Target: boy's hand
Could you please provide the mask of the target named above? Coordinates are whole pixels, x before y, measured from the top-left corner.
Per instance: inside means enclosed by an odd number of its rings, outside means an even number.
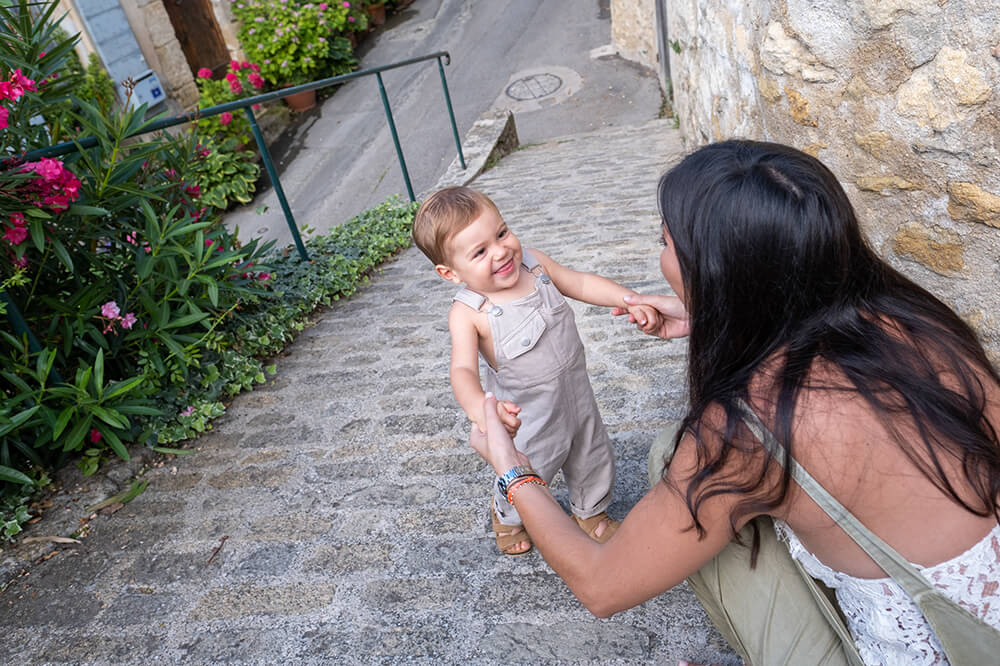
[[[508,401],[498,401],[496,406],[498,415],[502,424],[512,438],[516,435],[521,423],[521,419],[517,416],[521,410],[519,406],[512,402]]]
[[[522,422],[517,415],[522,410],[519,406],[512,402],[508,401],[496,401],[496,409],[500,422],[509,434],[512,439],[515,436]],[[484,415],[484,419],[475,421],[476,428],[481,433],[486,434],[486,420]]]
[[[643,332],[650,335],[654,335],[661,325],[661,318],[659,313],[655,308],[650,305],[640,304],[634,304],[626,307],[629,317],[629,321],[633,323]]]
[[[649,334],[665,339],[684,337],[690,334],[690,321],[686,310],[682,301],[675,296],[631,294],[624,297],[626,305],[613,308],[611,313],[616,316],[628,314],[630,321],[634,321],[630,310],[632,306],[643,305],[650,305],[658,312],[659,320],[656,329],[649,332]]]

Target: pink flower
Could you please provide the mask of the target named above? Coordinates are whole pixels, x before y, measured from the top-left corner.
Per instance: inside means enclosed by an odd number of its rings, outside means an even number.
[[[260,66],[254,63],[251,63],[250,66],[253,72],[258,73],[260,72]]]
[[[120,310],[115,301],[110,301],[101,306],[101,312],[103,317],[107,319],[117,319],[120,314]]]
[[[212,75],[212,70],[208,68],[204,67],[198,70],[197,75],[199,78],[206,79],[210,79]]]
[[[39,59],[43,59],[46,54],[46,52],[45,51],[41,51],[39,54]]]
[[[248,61],[244,61],[240,63],[240,67],[243,69],[251,69],[251,65]]]
[[[323,2],[319,4],[319,8],[322,12],[322,10],[326,10],[328,8],[328,4],[324,2]]]
[[[238,75],[234,73],[230,72],[225,75],[225,79],[229,82],[231,83],[234,81],[238,81]]]
[[[5,232],[3,238],[13,245],[18,245],[24,242],[29,234],[23,226],[15,226],[13,227],[8,227]]]
[[[258,274],[257,279],[263,281],[269,280],[272,276],[268,273],[266,272],[262,272]]]
[[[10,77],[11,91],[13,94],[12,98],[16,100],[28,92],[37,91],[34,81],[22,75],[20,68],[14,70]]]
[[[0,106],[0,129],[7,129],[9,126],[8,117],[9,119],[9,111],[7,108]]]
[[[233,119],[233,116],[231,112],[224,112],[219,115],[219,120],[222,125],[225,126],[231,123]]]
[[[347,20],[352,23],[356,20],[354,16],[348,16]],[[345,4],[347,4],[346,2]]]
[[[129,244],[137,245],[137,236],[136,232],[131,232],[126,235],[125,239]]]
[[[28,267],[28,261],[27,256],[22,256],[20,257],[13,257],[11,260],[12,263],[16,268],[25,269]]]
[[[134,313],[130,312],[120,319],[121,326],[125,329],[131,329],[133,325],[138,321]]]
[[[345,0],[342,4],[343,7],[346,8],[350,8],[351,6],[350,2],[349,2]]]
[[[254,88],[259,90],[264,87],[264,81],[262,77],[258,74],[252,72],[248,77],[249,81]]]
[[[243,88],[241,83],[239,80],[230,81],[230,88],[231,92],[235,94],[239,94],[243,92]]]
[[[233,72],[237,72],[240,71],[241,65],[239,61],[234,60],[230,62],[230,68]]]
[[[102,435],[100,431],[96,428],[92,428],[89,434],[89,441],[96,444],[101,441]]]
[[[10,220],[15,226],[20,227],[24,227],[26,223],[25,217],[23,213],[19,212],[15,212],[10,215]]]
[[[185,187],[185,192],[192,198],[196,198],[200,197],[200,185],[196,184]]]
[[[191,416],[194,412],[194,407],[190,405],[181,411],[179,415],[183,417],[187,417]]]

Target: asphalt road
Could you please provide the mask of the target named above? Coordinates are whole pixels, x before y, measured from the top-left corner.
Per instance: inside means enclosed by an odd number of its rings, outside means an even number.
[[[611,44],[608,0],[417,0],[404,11],[390,18],[361,48],[362,69],[444,50],[451,54],[451,63],[445,69],[459,133],[462,137],[482,113],[497,106],[513,109],[522,146],[559,136],[609,126],[637,124],[658,117],[661,100],[656,74],[614,56],[594,57],[593,51]],[[281,175],[281,181],[300,228],[322,232],[395,194],[407,196],[374,76],[349,82],[317,108],[309,112],[272,147]],[[415,195],[430,189],[457,154],[435,62],[431,61],[383,73],[383,77]],[[241,237],[263,236],[287,244],[292,241],[271,186],[265,183],[252,203],[227,215],[229,226],[239,225]]]

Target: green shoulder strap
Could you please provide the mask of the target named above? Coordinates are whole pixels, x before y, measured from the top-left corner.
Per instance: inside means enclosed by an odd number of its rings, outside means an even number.
[[[1000,632],[938,591],[901,555],[868,529],[828,492],[800,465],[792,459],[791,474],[800,487],[915,601],[937,637],[950,663],[954,666],[977,666],[995,662],[1000,654]],[[737,403],[744,413],[744,421],[753,434],[757,437],[779,463],[783,462],[783,447],[743,400]]]

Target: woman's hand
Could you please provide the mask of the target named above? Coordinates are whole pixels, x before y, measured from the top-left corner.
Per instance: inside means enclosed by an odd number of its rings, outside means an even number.
[[[684,337],[690,334],[690,323],[687,312],[682,301],[675,296],[651,294],[631,294],[624,297],[627,306],[616,307],[612,309],[612,315],[618,316],[629,313],[629,307],[640,305],[652,306],[660,315],[658,324],[653,331],[640,327],[646,333],[665,339]],[[635,319],[630,313],[629,321],[635,323]]]
[[[513,440],[499,417],[496,398],[493,394],[488,392],[485,396],[484,403],[484,415],[486,426],[486,433],[481,433],[479,428],[473,427],[470,434],[470,446],[491,465],[498,476],[503,474],[516,465],[529,465],[528,458],[514,447]]]

